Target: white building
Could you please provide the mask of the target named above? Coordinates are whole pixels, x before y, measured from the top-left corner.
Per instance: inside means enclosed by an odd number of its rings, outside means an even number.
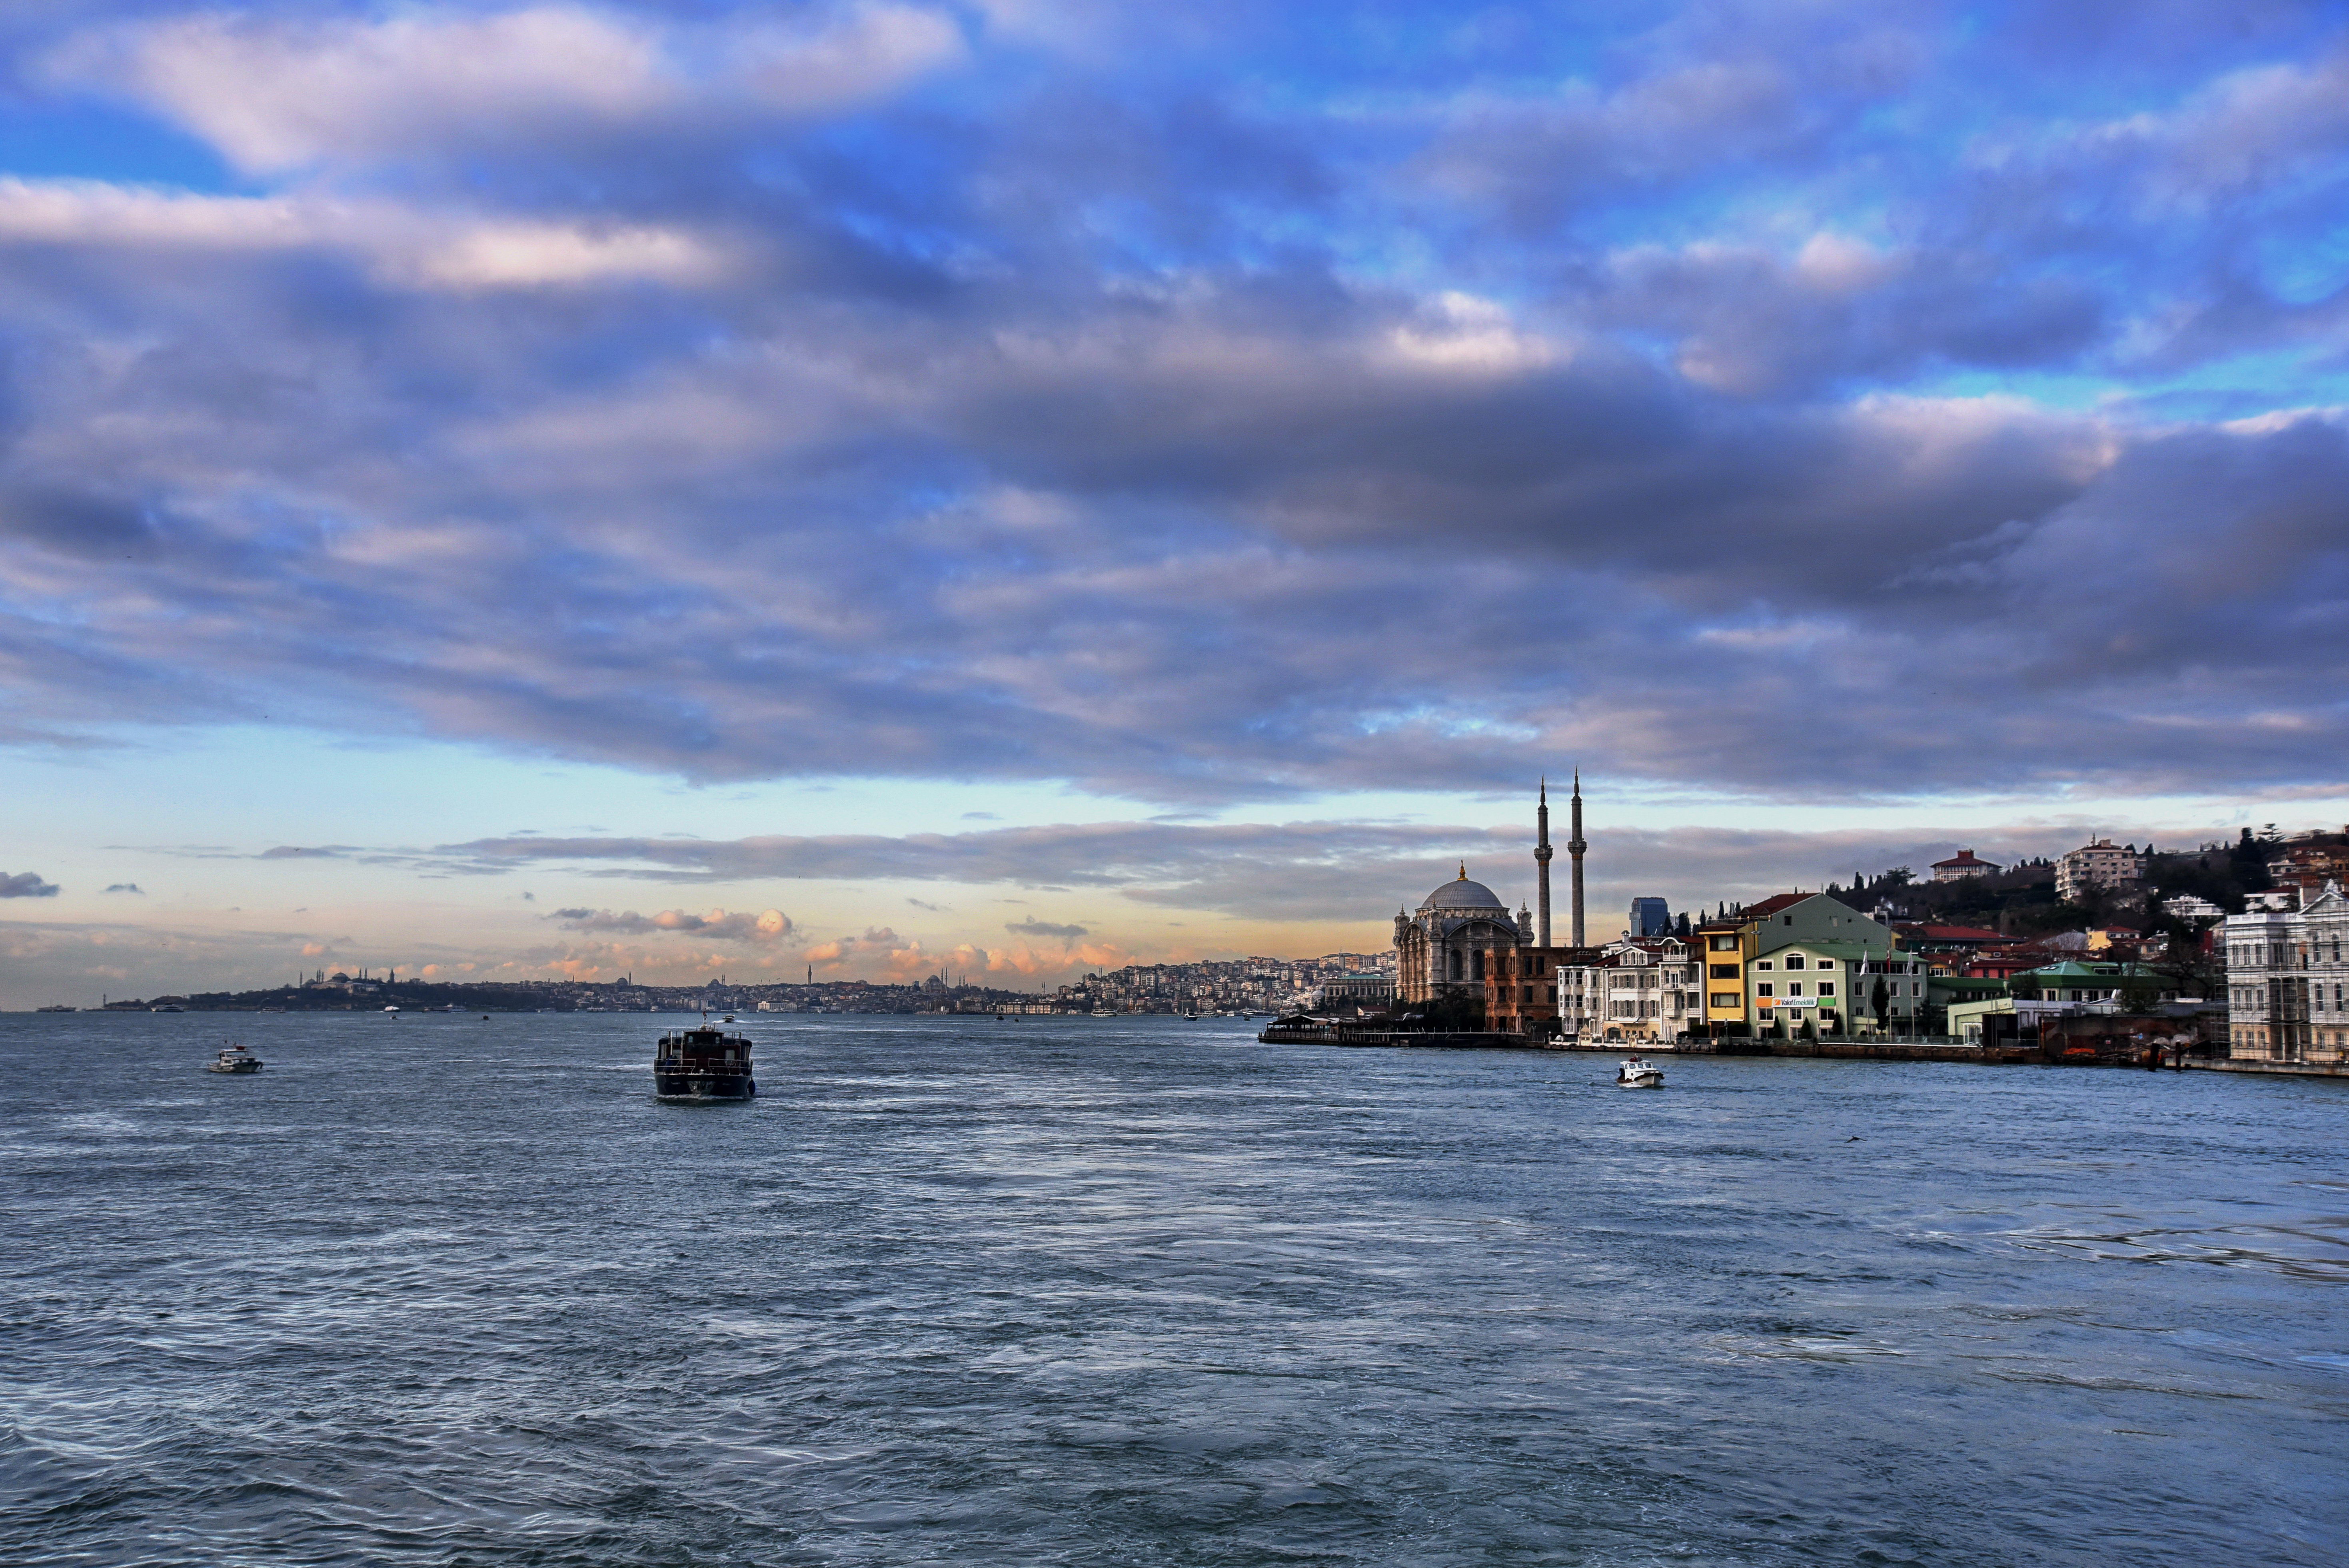
[[[2336,1063],[2349,1059],[2349,962],[2343,954],[2349,942],[2349,904],[2335,883],[2328,882],[2303,910],[2255,910],[2227,918],[2222,934],[2226,963],[2230,1056],[2240,1059]]]
[[[2108,840],[2099,840],[2062,856],[2057,864],[2057,893],[2064,902],[2075,903],[2091,889],[2123,890],[2133,888],[2144,880],[2148,856],[2131,846],[2113,846]]]
[[[1627,938],[1606,945],[1598,963],[1581,969],[1574,990],[1587,1020],[1578,1032],[1588,1037],[1667,1046],[1690,1032],[1702,1032],[1704,1020],[1702,969],[1689,943],[1675,937]],[[1561,1004],[1568,994],[1561,968]]]
[[[2223,918],[2224,911],[2218,905],[2197,895],[2188,893],[2177,895],[2163,901],[2162,908],[2170,915],[2183,919],[2199,921],[2213,921]]]
[[[1931,868],[1934,881],[1942,882],[1965,880],[1972,877],[1992,874],[2002,869],[1999,864],[1978,858],[1971,848],[1961,849],[1957,855],[1933,864]]]

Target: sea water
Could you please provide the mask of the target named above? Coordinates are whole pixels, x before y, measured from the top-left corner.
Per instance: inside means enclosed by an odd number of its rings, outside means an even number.
[[[0,1018],[0,1557],[14,1564],[2340,1563],[2349,1552],[2349,1083],[2189,1073],[1671,1057],[1661,1093],[1617,1090],[1607,1056],[1261,1046],[1236,1021],[761,1016],[754,1105],[664,1106],[649,1091],[656,1019],[642,1016],[88,1015]],[[251,1078],[201,1070],[227,1033],[269,1063]]]

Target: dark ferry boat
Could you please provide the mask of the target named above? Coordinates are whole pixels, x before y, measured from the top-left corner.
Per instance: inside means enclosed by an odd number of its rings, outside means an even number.
[[[746,1100],[755,1098],[751,1042],[746,1036],[727,1032],[705,1020],[696,1027],[669,1031],[661,1037],[657,1048],[655,1069],[657,1099],[671,1101]]]

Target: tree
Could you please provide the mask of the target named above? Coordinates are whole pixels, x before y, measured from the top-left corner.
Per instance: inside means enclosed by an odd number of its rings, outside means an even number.
[[[1889,1009],[1889,986],[1884,975],[1880,970],[1874,981],[1870,995],[1870,1007],[1876,1017],[1878,1032],[1883,1032]]]

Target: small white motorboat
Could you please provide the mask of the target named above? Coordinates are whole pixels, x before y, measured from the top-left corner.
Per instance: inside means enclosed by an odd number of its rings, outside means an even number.
[[[1665,1078],[1661,1068],[1637,1057],[1624,1060],[1619,1066],[1615,1082],[1618,1087],[1640,1088],[1661,1088]]]
[[[264,1064],[244,1046],[232,1042],[225,1046],[207,1067],[208,1071],[227,1074],[250,1074],[261,1071]]]

